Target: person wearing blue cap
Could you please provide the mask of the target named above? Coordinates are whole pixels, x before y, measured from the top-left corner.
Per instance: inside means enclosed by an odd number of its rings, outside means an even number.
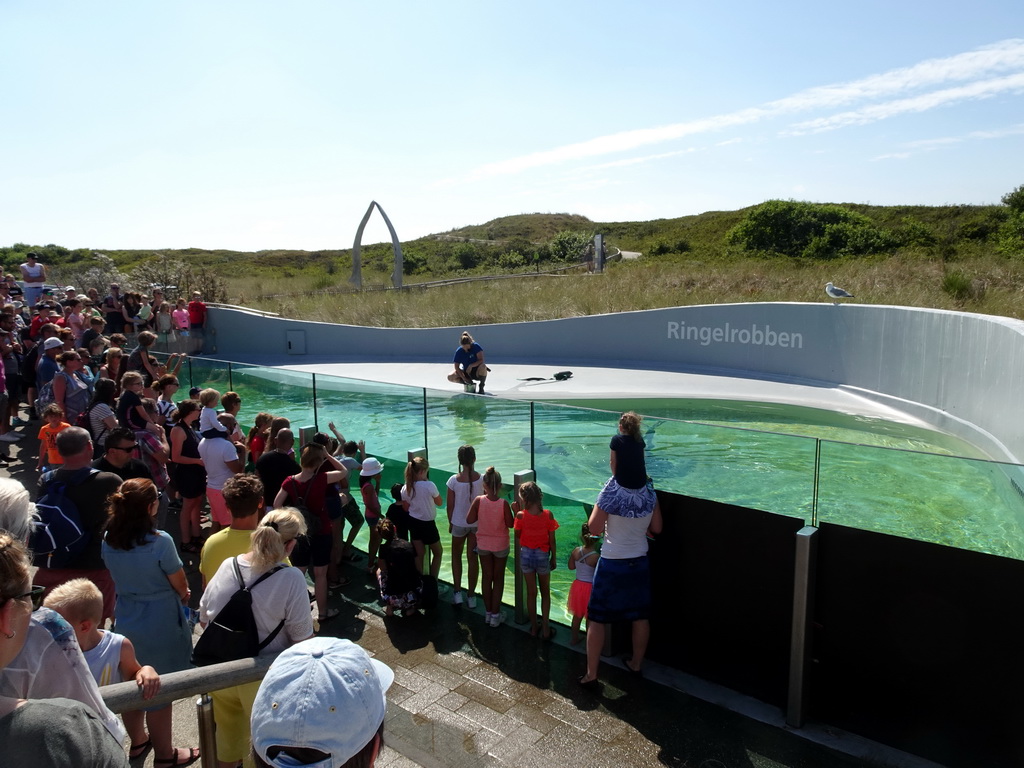
[[[362,648],[348,640],[326,637],[315,637],[292,646],[281,653],[270,667],[260,686],[253,705],[251,719],[252,757],[257,768],[294,768],[299,765],[320,768],[353,768],[373,765],[383,744],[383,728],[386,709],[386,692],[394,680],[394,673],[388,666],[370,657]]]

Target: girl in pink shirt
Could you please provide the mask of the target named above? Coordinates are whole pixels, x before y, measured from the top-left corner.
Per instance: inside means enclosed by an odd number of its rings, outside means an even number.
[[[514,522],[511,507],[505,499],[500,498],[501,476],[493,466],[487,468],[482,477],[484,495],[476,497],[471,504],[467,516],[468,525],[477,524],[476,540],[482,578],[481,589],[486,615],[486,624],[496,628],[502,621],[501,604],[505,578],[505,568],[510,548],[509,530]]]

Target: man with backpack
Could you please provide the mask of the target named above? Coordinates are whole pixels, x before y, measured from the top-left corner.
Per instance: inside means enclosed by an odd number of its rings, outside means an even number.
[[[52,553],[41,554],[34,535],[32,548],[37,552],[35,563],[39,568],[33,581],[49,590],[74,578],[84,577],[93,581],[103,594],[103,619],[113,618],[116,587],[101,557],[102,532],[107,517],[106,508],[108,497],[120,487],[122,481],[118,475],[92,469],[93,447],[88,431],[79,427],[70,427],[57,434],[57,449],[64,461],[63,467],[41,477],[37,510],[43,527],[53,532]],[[76,546],[69,543],[71,534],[64,532],[73,527],[81,528],[81,535]],[[75,518],[73,526],[65,526],[66,520]]]

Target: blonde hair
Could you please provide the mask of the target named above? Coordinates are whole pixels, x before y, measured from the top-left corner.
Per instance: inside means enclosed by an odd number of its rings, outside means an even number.
[[[86,578],[77,578],[60,585],[52,590],[47,596],[44,602],[45,606],[54,610],[72,624],[86,620],[90,620],[97,624],[101,621],[103,609],[103,595],[97,586],[90,580]]]
[[[464,331],[460,338],[460,346],[467,345],[471,345],[474,343],[474,339],[468,331]]]
[[[543,494],[539,485],[532,481],[528,481],[519,486],[519,494],[526,509],[536,506],[540,507],[542,503]]]
[[[199,402],[205,407],[211,408],[216,406],[219,403],[221,395],[217,390],[210,388],[205,388],[199,394]]]
[[[493,490],[497,495],[500,491],[502,483],[501,474],[492,466],[489,466],[482,475],[482,480],[484,488],[488,488]]]
[[[405,489],[408,493],[408,499],[411,500],[415,494],[415,483],[420,473],[425,472],[429,470],[429,465],[426,459],[422,457],[414,457],[407,465],[404,473],[405,485]]]
[[[139,371],[128,371],[121,377],[121,385],[124,389],[134,382],[144,383],[144,377]]]
[[[0,598],[5,601],[14,597],[21,592],[25,585],[30,582],[30,562],[25,544],[6,531],[0,531]]]
[[[283,560],[287,543],[306,533],[306,525],[300,512],[293,507],[282,507],[266,514],[251,535],[250,558],[251,567],[254,574],[261,574]]]
[[[637,413],[630,411],[622,414],[619,421],[619,427],[622,432],[632,437],[635,441],[639,442],[643,439],[640,430],[642,419]]]

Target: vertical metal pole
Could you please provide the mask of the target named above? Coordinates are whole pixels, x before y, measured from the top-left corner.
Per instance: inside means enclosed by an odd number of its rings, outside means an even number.
[[[817,526],[818,522],[817,517],[818,497],[820,469],[821,439],[815,439],[815,460],[814,465],[813,488],[811,516],[810,525]]]
[[[532,471],[536,471],[534,450],[535,442],[535,401],[530,400],[530,467]]]
[[[196,386],[193,379],[192,364],[192,357],[187,357],[189,381],[190,388]]]
[[[228,382],[229,386],[229,391],[234,391],[233,382],[233,376],[232,365],[230,360],[227,365]]]
[[[312,381],[313,414],[314,416],[314,426],[319,433],[317,399],[316,374],[314,371],[311,375]]]
[[[423,422],[424,444],[424,457],[429,459],[428,425],[428,407],[427,392],[426,388],[423,388]]]
[[[520,531],[514,531],[513,551],[514,565],[514,619],[517,624],[525,624],[527,620],[527,613],[525,585],[521,569],[521,562]],[[519,486],[528,481],[535,481],[537,474],[531,469],[515,473],[513,484],[513,499],[517,498]]]
[[[796,533],[796,548],[788,697],[786,715],[787,725],[798,728],[803,726],[806,719],[807,696],[812,658],[811,632],[815,594],[817,542],[818,527],[806,526]]]
[[[214,718],[213,713],[213,701],[209,694],[204,694],[196,700],[197,723],[199,736],[199,745],[201,753],[201,763],[204,768],[213,768],[217,765]]]

